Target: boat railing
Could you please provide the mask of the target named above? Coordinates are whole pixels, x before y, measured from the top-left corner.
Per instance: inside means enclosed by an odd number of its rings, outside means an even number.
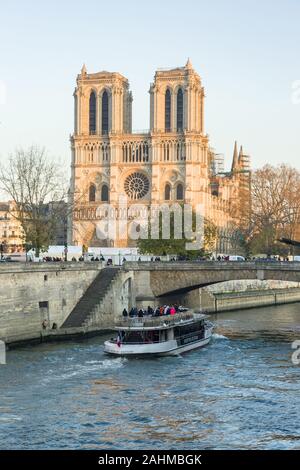
[[[123,317],[115,320],[115,325],[119,327],[157,327],[161,326],[161,327],[174,325],[179,324],[184,321],[192,320],[194,317],[194,313],[191,311],[187,311],[185,312],[179,312],[173,315],[164,315],[157,317],[148,316],[138,317]]]

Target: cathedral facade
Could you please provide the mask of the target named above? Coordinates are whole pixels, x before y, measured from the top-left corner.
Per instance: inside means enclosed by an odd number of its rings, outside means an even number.
[[[99,246],[132,246],[136,243],[130,239],[100,239],[97,235],[97,225],[103,216],[99,208],[108,206],[118,209],[121,195],[125,197],[129,207],[138,203],[146,206],[168,204],[183,203],[195,206],[201,204],[204,209],[204,215],[222,231],[239,216],[233,210],[240,196],[240,191],[248,191],[250,182],[249,159],[235,146],[231,172],[224,172],[222,157],[216,155],[210,145],[208,136],[205,131],[205,112],[204,108],[205,94],[201,79],[188,60],[185,66],[172,69],[163,69],[156,71],[154,81],[150,86],[150,128],[148,132],[137,133],[132,131],[132,96],[127,79],[119,73],[101,72],[88,74],[84,65],[77,79],[75,94],[74,132],[71,137],[72,159],[71,188],[70,194],[74,208],[69,229],[68,242],[76,245]]]

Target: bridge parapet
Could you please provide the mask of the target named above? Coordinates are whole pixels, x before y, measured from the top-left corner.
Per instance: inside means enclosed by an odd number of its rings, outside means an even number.
[[[209,262],[205,261],[183,262],[173,262],[126,262],[123,266],[123,270],[132,272],[137,292],[141,295],[146,290],[148,298],[151,292],[156,297],[184,292],[213,284],[230,281],[239,280],[276,280],[300,282],[300,263],[284,262],[261,262],[257,261],[239,262]]]
[[[239,262],[235,261],[170,261],[150,262],[126,261],[123,265],[124,270],[142,271],[146,270],[153,271],[161,271],[170,270],[172,271],[176,269],[181,270],[199,270],[203,269],[222,270],[239,270],[243,269],[270,270],[277,270],[300,271],[300,262],[270,262],[248,261]]]

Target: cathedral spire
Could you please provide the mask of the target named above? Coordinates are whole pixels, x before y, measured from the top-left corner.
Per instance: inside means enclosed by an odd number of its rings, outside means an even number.
[[[81,70],[81,73],[82,77],[86,75],[87,73],[86,65],[84,63]]]
[[[235,141],[234,151],[233,155],[232,168],[232,172],[236,170],[238,167],[239,163],[239,159],[237,145],[237,141]]]
[[[189,57],[185,66],[185,68],[190,69],[194,68],[193,67],[190,59]]]
[[[238,161],[239,165],[242,163],[244,153],[243,152],[243,147],[241,146],[240,148]]]

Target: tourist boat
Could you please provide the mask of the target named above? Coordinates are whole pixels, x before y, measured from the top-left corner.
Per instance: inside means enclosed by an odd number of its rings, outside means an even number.
[[[214,325],[208,321],[206,314],[189,311],[171,315],[156,317],[149,317],[145,316],[141,318],[137,317],[131,318],[123,318],[117,321],[114,330],[118,332],[116,338],[104,342],[104,351],[109,354],[120,356],[147,356],[151,355],[162,356],[177,355],[206,345],[210,342]]]

